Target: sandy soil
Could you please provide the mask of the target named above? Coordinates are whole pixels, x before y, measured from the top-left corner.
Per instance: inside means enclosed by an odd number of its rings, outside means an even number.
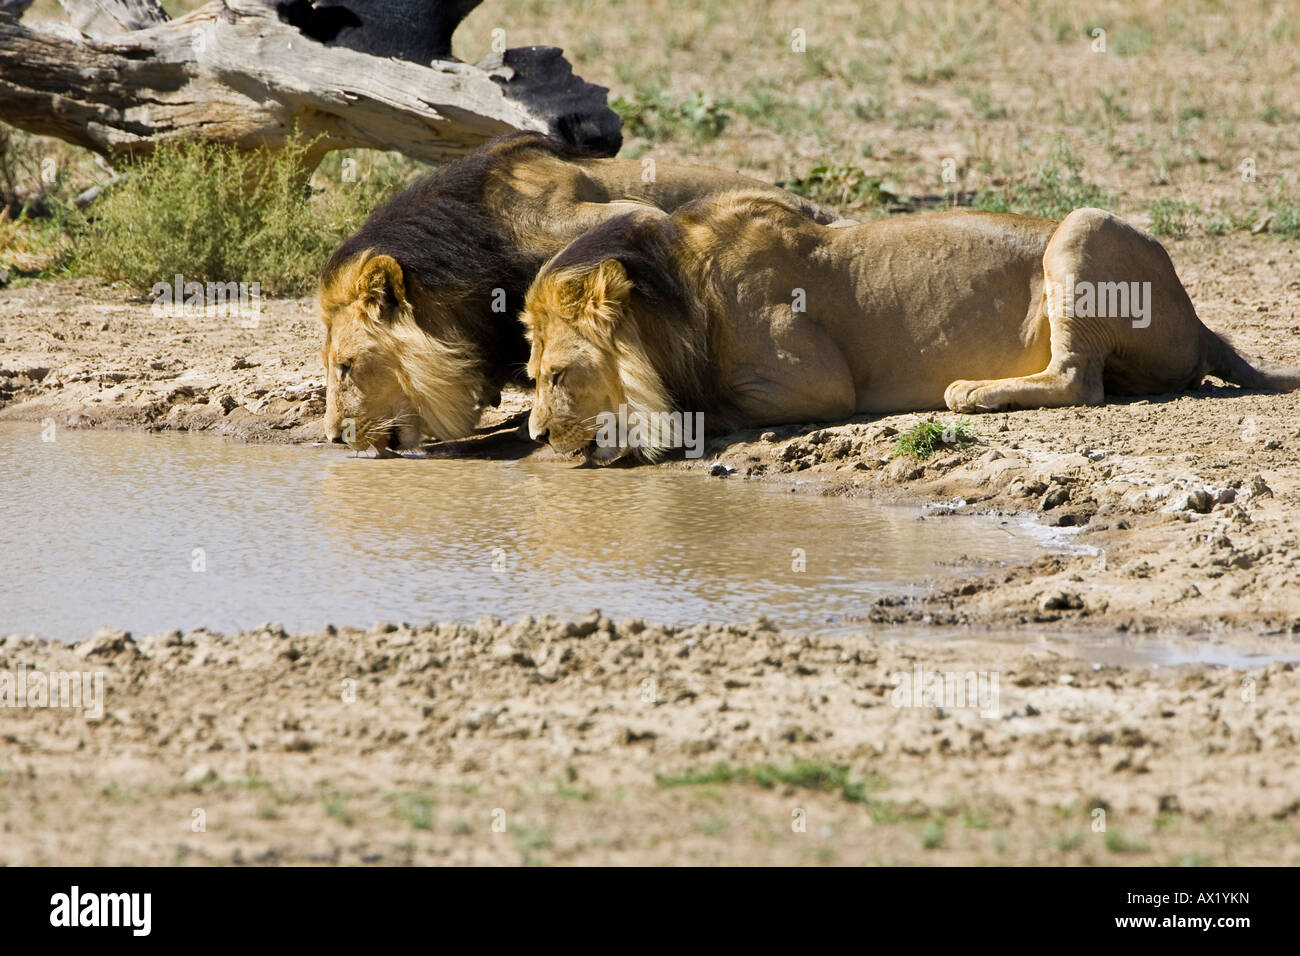
[[[318,355],[321,344],[320,328],[311,300],[268,300],[256,321],[195,310],[180,315],[156,314],[148,305],[91,281],[35,282],[0,294],[0,408],[4,417],[54,421],[57,426],[211,430],[243,440],[286,441],[319,440],[324,403],[324,378]]]
[[[104,675],[105,717],[87,721],[76,711],[30,707],[6,712],[0,747],[0,862],[13,864],[524,863],[739,863],[1240,864],[1300,862],[1300,754],[1296,747],[1300,692],[1291,663],[1243,670],[1098,667],[1073,658],[1067,646],[813,638],[776,632],[763,624],[675,631],[594,617],[578,622],[531,621],[289,635],[274,625],[235,636],[176,632],[135,641],[107,629],[75,648],[13,637],[0,642],[0,671],[89,671]],[[983,676],[981,706],[935,706],[898,688],[919,669],[926,674]]]

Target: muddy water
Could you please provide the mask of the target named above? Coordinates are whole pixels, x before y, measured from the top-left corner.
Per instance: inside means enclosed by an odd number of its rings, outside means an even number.
[[[860,501],[799,495],[741,480],[636,470],[583,470],[554,463],[358,459],[339,448],[241,445],[209,436],[61,430],[48,443],[35,425],[0,425],[0,555],[0,633],[31,633],[67,640],[82,639],[104,623],[141,634],[201,626],[229,632],[273,619],[293,630],[388,621],[475,620],[483,616],[580,615],[596,607],[612,617],[632,616],[671,623],[751,620],[761,612],[783,626],[821,629],[860,625],[875,597],[981,561],[1030,559],[1041,547],[1028,532],[990,517],[918,521],[919,512]]]

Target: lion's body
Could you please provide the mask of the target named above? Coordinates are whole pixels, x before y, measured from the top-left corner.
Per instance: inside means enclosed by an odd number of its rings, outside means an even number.
[[[327,337],[322,355],[327,371],[326,435],[362,447],[411,446],[424,434],[439,438],[461,437],[472,430],[482,406],[496,402],[503,384],[521,376],[528,350],[516,320],[526,289],[542,264],[571,240],[636,203],[671,210],[699,198],[737,188],[772,193],[804,214],[827,222],[834,218],[812,204],[738,174],[697,167],[586,157],[541,134],[509,135],[426,176],[374,212],[360,229],[336,250],[323,271],[318,299]],[[340,365],[358,369],[350,383],[337,373]]]
[[[591,442],[593,417],[623,405],[648,411],[702,411],[716,428],[839,419],[861,413],[949,408],[957,412],[1098,403],[1107,391],[1152,394],[1182,390],[1210,373],[1244,385],[1287,388],[1297,379],[1258,372],[1201,323],[1164,249],[1153,239],[1101,210],[1079,209],[1062,221],[968,211],[911,216],[831,229],[806,220],[777,199],[738,192],[689,205],[671,216],[644,211],[604,224],[569,247],[544,269],[529,293],[525,318],[534,341],[530,370],[540,380],[531,429],[560,439],[557,447],[571,452]],[[603,362],[606,370],[579,373],[587,394],[545,386],[541,380],[576,361],[583,367]],[[1057,293],[1065,288],[1101,290],[1086,308]],[[1100,302],[1123,303],[1124,315],[1094,315]]]

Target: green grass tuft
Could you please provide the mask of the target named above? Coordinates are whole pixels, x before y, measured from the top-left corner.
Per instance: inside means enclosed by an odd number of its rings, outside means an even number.
[[[977,436],[966,418],[954,421],[932,421],[921,422],[901,433],[895,438],[896,450],[898,454],[919,460],[927,459],[945,446],[960,448],[977,440]]]
[[[1196,204],[1169,198],[1161,198],[1154,201],[1149,208],[1152,223],[1150,232],[1154,235],[1181,238],[1187,236],[1201,215],[1201,210]]]
[[[896,196],[883,186],[882,180],[867,175],[857,167],[825,162],[812,167],[804,176],[785,181],[782,185],[789,191],[819,204],[842,208],[866,206],[882,206],[897,200]]]
[[[896,822],[897,815],[889,801],[878,801],[870,796],[869,787],[877,781],[853,780],[846,765],[796,761],[788,765],[766,763],[751,767],[736,767],[724,762],[705,769],[693,769],[677,775],[657,774],[656,781],[661,788],[743,783],[755,784],[766,789],[785,786],[825,793],[837,793],[848,802],[861,804],[867,807],[874,821],[879,823]]]
[[[978,209],[995,212],[1008,212],[1057,219],[1062,219],[1075,209],[1086,207],[1112,209],[1116,198],[1101,187],[1084,180],[1082,174],[1083,162],[1071,150],[1065,140],[1060,140],[1047,161],[1037,166],[1029,177],[1003,188],[982,190],[975,198],[973,204]]]
[[[681,102],[674,101],[668,91],[645,88],[640,88],[633,99],[617,97],[610,101],[610,106],[619,116],[627,132],[654,141],[671,140],[681,132],[696,142],[707,142],[718,138],[725,132],[733,115],[710,96],[696,91]]]

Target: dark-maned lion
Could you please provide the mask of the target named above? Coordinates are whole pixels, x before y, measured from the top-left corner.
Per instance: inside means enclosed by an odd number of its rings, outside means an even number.
[[[322,354],[327,377],[326,435],[332,440],[381,451],[410,448],[426,435],[442,439],[463,437],[471,431],[483,406],[498,403],[502,384],[522,375],[528,349],[517,320],[525,290],[542,264],[571,240],[635,200],[669,210],[701,197],[740,187],[772,193],[811,218],[826,223],[834,218],[814,205],[738,174],[697,167],[589,157],[543,134],[521,133],[507,136],[424,177],[375,211],[332,255],[324,269],[319,288],[320,313],[326,332]]]
[[[1101,403],[1106,392],[1165,393],[1188,388],[1209,374],[1250,388],[1288,389],[1300,386],[1300,374],[1260,372],[1200,322],[1163,246],[1107,211],[1078,209],[1061,221],[965,211],[901,217],[842,228],[819,226],[771,195],[741,191],[693,203],[671,215],[645,207],[607,221],[574,242],[544,267],[528,293],[523,318],[532,345],[528,371],[537,384],[529,431],[561,452],[609,460],[632,452],[649,459],[681,445],[683,416],[702,413],[711,432],[746,426],[842,419],[860,413],[946,408],[959,412]]]

